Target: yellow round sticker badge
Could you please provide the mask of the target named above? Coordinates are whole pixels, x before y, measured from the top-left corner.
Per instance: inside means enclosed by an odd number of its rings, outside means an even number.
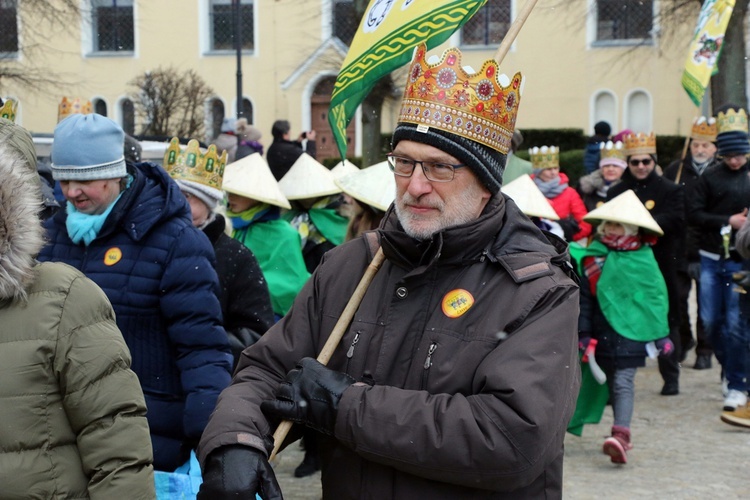
[[[469,292],[463,289],[457,289],[449,292],[445,295],[442,301],[442,310],[445,315],[451,318],[455,318],[459,317],[468,311],[474,305],[474,298]]]
[[[120,261],[122,257],[122,251],[117,247],[112,247],[106,251],[104,258],[104,264],[108,266],[112,266]]]
[[[651,210],[653,209],[655,205],[655,201],[653,200],[648,200],[644,203],[645,207],[649,210]]]

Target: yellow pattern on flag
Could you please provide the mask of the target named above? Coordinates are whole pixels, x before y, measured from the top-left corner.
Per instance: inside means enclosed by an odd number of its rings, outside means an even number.
[[[700,12],[695,32],[690,47],[688,56],[682,78],[682,85],[696,106],[700,106],[711,76],[715,71],[717,62],[723,43],[725,32],[735,4],[735,0],[706,0]]]
[[[424,41],[430,49],[446,40],[485,4],[488,0],[371,0],[367,8],[338,76],[332,95],[329,113],[329,121],[342,158],[345,158],[347,142],[346,137],[346,127],[360,104],[378,80],[385,75],[411,61],[413,48]]]

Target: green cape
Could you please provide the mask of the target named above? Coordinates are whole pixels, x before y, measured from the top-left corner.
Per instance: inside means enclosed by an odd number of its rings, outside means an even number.
[[[669,332],[667,317],[669,304],[665,282],[650,247],[644,246],[637,250],[623,251],[613,251],[599,241],[595,240],[586,248],[574,242],[570,246],[570,254],[577,263],[579,274],[585,281],[582,262],[586,256],[606,257],[597,286],[597,300],[606,319],[617,333],[631,340],[647,342],[668,336]]]
[[[245,228],[238,229],[233,231],[233,237],[241,242],[250,249],[256,258],[267,281],[271,298],[274,313],[282,316],[286,314],[291,307],[295,298],[309,277],[301,252],[300,238],[297,232],[287,221],[280,219],[253,223]]]

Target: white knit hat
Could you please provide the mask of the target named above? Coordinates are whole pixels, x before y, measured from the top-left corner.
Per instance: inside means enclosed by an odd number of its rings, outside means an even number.
[[[214,210],[223,198],[223,192],[214,188],[192,181],[180,179],[175,179],[181,190],[201,199],[207,206],[210,210]]]
[[[282,192],[288,200],[295,200],[321,197],[330,195],[340,193],[341,189],[335,184],[333,175],[328,169],[306,153],[302,153],[285,175],[280,180],[278,184]]]
[[[383,211],[387,210],[395,198],[396,188],[395,178],[393,173],[390,169],[387,161],[379,163],[352,173],[335,181],[338,186],[340,186],[344,193],[359,201]]]
[[[222,187],[224,191],[235,194],[280,207],[290,209],[291,205],[280,189],[265,159],[259,153],[254,153],[225,166],[225,170]]]
[[[508,196],[517,204],[519,208],[525,215],[539,217],[551,220],[559,220],[559,217],[550,204],[548,200],[542,193],[528,174],[525,174],[502,186],[501,191]]]

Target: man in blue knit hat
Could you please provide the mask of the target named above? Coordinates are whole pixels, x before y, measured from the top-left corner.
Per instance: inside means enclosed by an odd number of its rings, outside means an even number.
[[[748,334],[742,323],[740,312],[740,295],[736,290],[731,276],[742,269],[742,258],[735,249],[735,234],[743,225],[746,219],[750,202],[750,179],[748,175],[748,155],[750,151],[750,143],[748,139],[748,119],[745,109],[730,105],[722,108],[717,115],[717,144],[719,161],[707,169],[698,181],[689,204],[689,222],[699,230],[700,280],[699,313],[707,336],[717,358],[723,369],[724,411],[733,411],[747,403],[747,380]]]
[[[214,254],[208,239],[192,225],[190,209],[178,186],[157,164],[127,162],[123,156],[124,132],[114,121],[97,114],[74,114],[60,122],[55,129],[51,157],[53,178],[59,182],[68,204],[46,223],[49,243],[38,256],[40,261],[61,261],[79,269],[103,289],[114,307],[118,325],[133,356],[132,368],[138,376],[146,399],[156,469],[170,471],[182,464],[201,435],[221,390],[229,384],[232,359],[221,322],[220,306],[215,292],[218,282],[213,266]]]

